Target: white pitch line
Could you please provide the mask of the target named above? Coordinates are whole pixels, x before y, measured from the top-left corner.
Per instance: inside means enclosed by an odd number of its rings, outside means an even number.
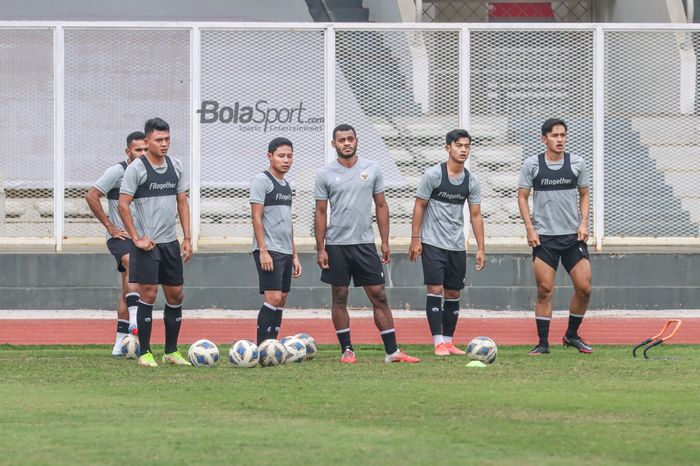
[[[71,319],[103,319],[108,320],[115,319],[117,313],[112,310],[0,310],[0,320]],[[691,310],[596,310],[588,312],[587,318],[700,318],[700,308]],[[183,317],[193,319],[256,319],[258,310],[203,309],[199,310],[190,310],[184,309]],[[511,318],[532,318],[532,311],[509,311],[475,310],[460,310],[460,316],[464,318],[481,318],[488,319]],[[324,309],[284,309],[284,319],[330,319],[330,310]],[[393,310],[393,318],[404,319],[425,319],[425,311],[421,310],[408,311],[404,310]],[[351,309],[350,313],[351,317],[373,317],[372,311],[364,309]],[[554,311],[553,316],[557,318],[568,318],[568,311]],[[153,311],[154,318],[162,318],[163,311]]]

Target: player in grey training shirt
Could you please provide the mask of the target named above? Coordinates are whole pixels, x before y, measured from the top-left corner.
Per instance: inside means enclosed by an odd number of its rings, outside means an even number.
[[[257,344],[267,339],[277,339],[282,320],[283,310],[291,285],[291,277],[300,277],[302,270],[294,242],[292,219],[292,202],[293,192],[289,182],[283,177],[291,169],[293,154],[293,144],[289,139],[278,137],[269,142],[267,155],[269,162],[268,170],[253,176],[250,188],[251,214],[254,234],[253,239],[253,254],[259,277],[260,293],[264,295],[264,302],[259,312],[257,322]]]
[[[575,293],[571,299],[568,328],[562,340],[565,346],[572,346],[582,353],[588,354],[593,352],[593,348],[584,342],[577,333],[588,306],[591,293],[591,269],[586,242],[588,238],[589,190],[589,179],[583,158],[565,152],[568,128],[564,121],[557,119],[549,119],[541,127],[541,138],[546,148],[544,153],[530,157],[524,163],[519,176],[518,205],[526,228],[528,245],[533,248],[533,266],[537,288],[535,315],[539,342],[528,354],[537,355],[549,353],[549,328],[552,312],[552,296],[554,288],[556,270],[560,259],[571,278]],[[528,201],[530,190],[534,190],[533,209],[531,216]]]
[[[436,356],[446,356],[451,354],[462,355],[466,354],[452,343],[458,319],[460,294],[465,285],[466,273],[466,253],[464,229],[464,203],[468,203],[472,230],[477,243],[476,270],[481,271],[485,264],[483,219],[480,206],[481,194],[479,180],[464,167],[470,153],[471,137],[466,130],[456,129],[447,133],[445,147],[448,157],[447,161],[429,168],[422,177],[417,190],[412,220],[412,235],[409,250],[409,259],[414,262],[421,254],[424,280],[427,289],[426,304],[426,315],[434,343]]]
[[[150,339],[152,327],[152,310],[156,298],[158,284],[162,285],[166,302],[164,314],[165,334],[165,353],[162,359],[164,363],[178,365],[191,365],[177,350],[177,343],[182,317],[182,304],[184,299],[183,282],[183,261],[188,262],[192,255],[189,209],[187,197],[188,182],[180,162],[167,156],[170,143],[170,126],[159,117],[146,121],[144,133],[148,150],[145,156],[133,162],[126,170],[120,191],[119,208],[125,227],[134,243],[131,253],[129,274],[131,281],[139,284],[139,299],[137,317],[141,354],[138,363],[146,367],[155,367],[157,364],[150,350]],[[176,216],[179,216],[184,236],[182,246],[178,242],[176,232]],[[135,205],[136,216],[142,227],[141,231],[137,230],[129,208],[133,201]]]
[[[315,234],[317,253],[317,262],[322,269],[321,280],[332,285],[332,317],[342,354],[341,363],[355,363],[357,359],[350,338],[350,320],[347,308],[348,289],[351,277],[355,286],[363,286],[373,306],[375,323],[379,329],[386,351],[385,362],[419,362],[419,358],[414,358],[399,350],[397,346],[392,314],[386,297],[382,264],[390,262],[389,233],[389,210],[385,199],[383,176],[377,163],[357,156],[357,134],[352,126],[343,124],[334,128],[332,144],[336,150],[338,158],[319,170],[316,177],[315,196],[316,201]],[[381,239],[381,261],[377,254],[372,227],[372,202],[374,202],[378,227]],[[327,213],[329,205],[331,214],[327,225]]]
[[[121,341],[129,333],[137,334],[136,314],[139,295],[137,285],[128,282],[129,254],[132,242],[124,227],[123,223],[118,211],[118,200],[121,183],[127,166],[137,158],[145,154],[147,149],[144,140],[144,134],[138,131],[127,135],[126,160],[110,166],[88,191],[86,195],[86,200],[89,207],[95,216],[105,228],[108,248],[117,261],[117,268],[122,277],[122,291],[117,308],[117,329],[115,343],[112,352],[112,356],[121,356]],[[100,198],[106,195],[108,200],[108,213],[104,213]]]

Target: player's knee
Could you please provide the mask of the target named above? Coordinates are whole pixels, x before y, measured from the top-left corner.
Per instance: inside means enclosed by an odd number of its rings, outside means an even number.
[[[537,300],[540,302],[547,301],[551,299],[553,292],[553,284],[539,284],[537,287]]]
[[[582,298],[589,299],[592,293],[592,287],[590,283],[587,284],[583,286],[575,287],[575,291],[578,296]]]
[[[427,285],[426,289],[428,294],[437,295],[442,295],[443,293],[443,286],[441,285]]]
[[[155,302],[157,293],[157,287],[141,287],[139,291],[139,298],[142,302],[152,304]]]
[[[346,289],[341,289],[337,290],[334,290],[333,295],[333,304],[336,305],[345,305],[347,304],[348,294],[348,290]]]
[[[128,271],[129,269],[129,255],[127,254],[123,256],[122,256],[120,261],[121,261],[122,266]]]
[[[444,292],[444,298],[447,299],[459,299],[461,294],[460,290],[451,290],[445,289]]]

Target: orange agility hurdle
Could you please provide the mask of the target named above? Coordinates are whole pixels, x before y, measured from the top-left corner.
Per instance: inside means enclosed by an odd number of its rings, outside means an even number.
[[[661,331],[653,337],[648,338],[634,347],[633,350],[633,356],[637,357],[636,353],[639,348],[644,347],[643,355],[645,359],[649,359],[647,354],[648,350],[663,343],[673,337],[681,325],[681,320],[677,319],[670,319],[672,320],[667,320]],[[669,335],[663,336],[667,329],[675,322],[675,326]]]

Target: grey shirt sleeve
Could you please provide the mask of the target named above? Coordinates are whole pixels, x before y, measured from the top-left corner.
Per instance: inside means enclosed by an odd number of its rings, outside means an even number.
[[[379,167],[377,163],[376,168],[376,175],[374,180],[373,193],[374,194],[376,194],[381,193],[385,191],[385,188],[383,174],[380,167]]]
[[[429,169],[422,176],[417,189],[416,196],[417,197],[425,200],[429,200],[434,189],[439,186],[440,182],[440,177],[436,177],[434,169]]]
[[[325,174],[323,170],[318,170],[316,176],[315,183],[314,198],[317,200],[328,200],[329,194],[327,185],[325,179]]]
[[[518,188],[532,188],[534,179],[537,173],[537,161],[535,157],[530,157],[524,161],[523,165],[521,169],[518,181]]]
[[[95,182],[93,186],[104,195],[105,195],[116,186],[118,185],[123,175],[124,170],[121,165],[113,165],[107,169],[101,177]]]
[[[583,158],[577,157],[576,162],[572,161],[572,169],[574,173],[578,172],[578,187],[588,187],[590,184],[590,179],[585,161]]]
[[[275,188],[265,174],[256,174],[251,181],[249,202],[257,204],[264,204],[267,193],[271,192]]]
[[[469,205],[475,205],[481,203],[481,189],[479,179],[475,175],[470,172],[469,177],[470,175],[469,184],[469,193],[467,201]]]
[[[187,174],[183,169],[181,162],[178,159],[172,158],[173,163],[178,177],[178,181],[176,187],[177,193],[186,192],[189,188],[189,180]]]
[[[141,183],[143,182],[141,178],[141,173],[139,169],[139,166],[143,167],[143,165],[139,160],[135,160],[126,168],[120,189],[120,194],[125,194],[133,196]],[[145,169],[143,173],[145,180]]]

